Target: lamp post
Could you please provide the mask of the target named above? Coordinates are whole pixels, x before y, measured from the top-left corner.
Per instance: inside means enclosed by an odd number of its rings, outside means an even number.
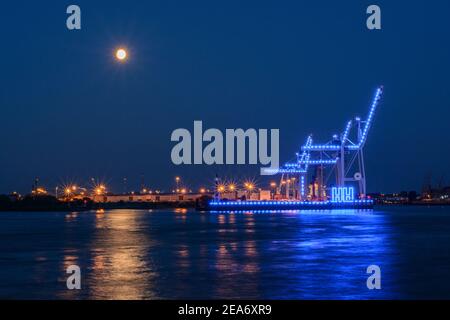
[[[180,189],[179,191],[179,186],[180,180],[181,180],[179,176],[177,176],[175,177],[176,185],[176,193],[179,193]]]
[[[233,194],[233,198],[236,199],[237,197],[236,190],[236,186],[233,184],[229,184],[228,188],[231,193]]]
[[[272,193],[272,199],[275,199],[276,191],[277,184],[275,182],[271,182],[270,185],[271,188],[273,192]]]
[[[248,193],[248,198],[251,198],[251,194],[253,189],[254,189],[254,185],[252,183],[248,182],[249,183],[245,183],[244,185]]]

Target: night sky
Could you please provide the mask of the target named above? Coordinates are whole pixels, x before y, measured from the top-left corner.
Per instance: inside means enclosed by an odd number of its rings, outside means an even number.
[[[3,2],[0,8],[0,111],[0,193],[29,191],[35,176],[48,188],[71,181],[81,184],[92,176],[104,180],[113,191],[121,192],[122,178],[127,177],[129,190],[138,190],[143,174],[145,185],[171,190],[176,174],[193,188],[211,183],[215,173],[238,180],[243,177],[257,178],[264,188],[267,179],[258,177],[260,166],[175,166],[170,162],[171,132],[178,128],[193,129],[193,120],[202,120],[205,128],[280,128],[280,159],[282,163],[291,159],[310,132],[317,142],[328,140],[332,134],[342,132],[346,121],[358,115],[365,117],[376,85],[385,84],[385,94],[368,139],[365,151],[369,192],[420,189],[426,175],[431,174],[436,183],[443,174],[450,181],[450,138],[448,122],[450,117],[450,44],[450,1],[137,1],[18,1]],[[369,31],[366,27],[366,7],[377,3],[382,9],[382,31]],[[82,30],[70,32],[66,27],[66,7],[71,4],[80,5],[82,13]],[[123,65],[113,59],[113,50],[121,45],[129,48],[130,59]]]

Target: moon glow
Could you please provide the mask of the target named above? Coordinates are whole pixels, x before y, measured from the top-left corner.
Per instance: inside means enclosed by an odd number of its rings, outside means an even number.
[[[116,58],[120,61],[125,61],[127,59],[128,55],[127,51],[123,48],[119,48],[119,50],[118,48],[115,54]]]

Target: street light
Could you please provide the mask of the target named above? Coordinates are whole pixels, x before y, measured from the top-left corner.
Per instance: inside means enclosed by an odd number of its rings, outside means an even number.
[[[177,176],[175,177],[176,185],[177,192],[180,192],[178,191],[179,189],[179,184],[180,180],[181,180],[179,176]]]
[[[276,194],[276,190],[277,184],[274,182],[272,182],[271,181],[270,186],[273,190],[273,197],[274,199]]]
[[[251,195],[252,191],[254,188],[255,187],[253,183],[249,182],[245,182],[247,183],[244,183],[244,186],[247,191],[247,197],[250,198],[251,198]]]

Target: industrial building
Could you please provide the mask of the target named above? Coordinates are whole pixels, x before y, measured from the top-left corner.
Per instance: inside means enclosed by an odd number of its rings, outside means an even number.
[[[207,194],[201,193],[188,193],[184,194],[168,193],[162,193],[156,194],[121,194],[95,195],[91,197],[94,202],[105,203],[132,202],[190,202],[195,201],[199,198]]]

